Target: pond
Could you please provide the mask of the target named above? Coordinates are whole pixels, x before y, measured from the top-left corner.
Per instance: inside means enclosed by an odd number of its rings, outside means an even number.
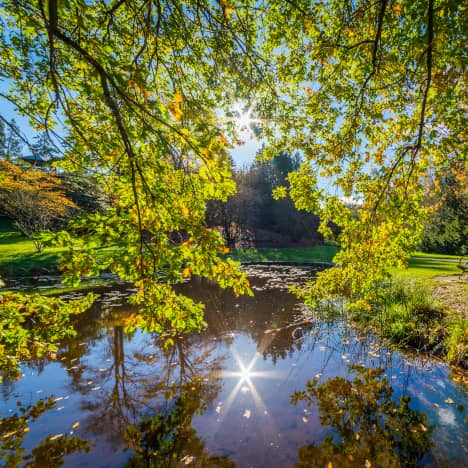
[[[295,267],[247,266],[256,297],[238,297],[207,282],[193,280],[181,286],[185,294],[206,304],[206,331],[175,340],[174,346],[165,348],[163,337],[137,330],[129,335],[124,332],[125,319],[137,311],[124,303],[131,288],[122,284],[100,289],[101,299],[76,324],[77,336],[63,343],[54,360],[40,360],[22,364],[22,379],[4,382],[1,386],[0,463],[12,466],[35,460],[35,466],[59,466],[62,460],[67,467],[167,466],[234,467],[354,466],[463,466],[468,457],[466,422],[467,395],[464,389],[449,378],[450,369],[444,364],[424,358],[407,356],[389,348],[376,336],[355,330],[339,320],[321,320],[287,291],[288,283],[299,283],[314,274],[314,269]]]

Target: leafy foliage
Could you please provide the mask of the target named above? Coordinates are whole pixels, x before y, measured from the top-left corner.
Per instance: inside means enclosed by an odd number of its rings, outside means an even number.
[[[320,412],[321,424],[333,428],[336,434],[327,436],[319,447],[313,444],[300,448],[298,467],[323,466],[370,466],[385,467],[416,466],[421,458],[431,447],[431,428],[427,426],[426,416],[410,408],[410,397],[402,396],[397,404],[392,398],[393,390],[387,379],[383,378],[383,369],[367,369],[361,366],[349,366],[357,374],[352,381],[341,377],[335,377],[319,385],[317,379],[307,382],[306,390],[295,393],[292,398],[294,405],[303,400],[309,406],[317,404]]]
[[[37,294],[27,295],[9,292],[0,294],[0,368],[5,375],[18,375],[18,365],[20,360],[49,356],[50,358],[54,358],[58,342],[66,336],[76,334],[70,323],[71,318],[76,314],[81,313],[91,305],[95,297],[91,294],[87,295],[85,299],[66,302],[58,298],[51,298]]]
[[[1,62],[5,64],[6,74],[14,83],[8,98],[20,102],[37,129],[51,129],[63,113],[68,134],[62,141],[65,151],[64,168],[81,174],[93,169],[99,182],[111,193],[114,203],[109,209],[83,216],[71,223],[69,231],[58,236],[55,241],[67,248],[62,268],[68,282],[78,283],[81,275],[96,274],[106,269],[136,283],[139,290],[133,301],[144,302],[149,322],[184,324],[191,310],[198,329],[203,324],[200,318],[201,307],[175,295],[171,287],[160,283],[177,283],[195,274],[216,280],[224,287],[233,287],[236,294],[249,292],[247,278],[236,269],[236,264],[218,258],[224,249],[220,234],[204,226],[207,199],[225,199],[234,191],[227,148],[231,145],[219,124],[217,109],[226,100],[225,85],[241,77],[248,82],[258,80],[258,72],[243,73],[251,59],[244,53],[255,41],[257,25],[242,12],[243,21],[229,21],[225,7],[211,2],[118,2],[114,4],[73,2],[1,2],[5,19]],[[111,259],[97,260],[97,248],[117,247]],[[24,69],[33,66],[35,73]]]
[[[423,183],[429,171],[437,179],[444,175],[448,158],[459,160],[466,168],[466,158],[462,134],[467,121],[462,108],[465,90],[463,72],[466,54],[462,45],[466,42],[465,5],[449,0],[400,1],[394,2],[362,0],[350,3],[338,1],[316,2],[280,2],[271,6],[274,13],[269,33],[271,50],[281,50],[275,60],[280,78],[287,84],[293,95],[285,108],[271,101],[271,108],[280,127],[267,132],[275,143],[265,151],[272,156],[277,149],[293,148],[302,150],[307,161],[290,179],[290,193],[297,206],[315,211],[322,219],[322,234],[329,235],[327,224],[331,219],[342,227],[340,238],[342,248],[336,258],[337,268],[324,271],[304,294],[312,302],[327,295],[339,293],[354,299],[366,297],[374,282],[382,280],[393,266],[404,266],[406,257],[417,244],[424,220]],[[335,194],[311,192],[319,177],[332,181]],[[351,197],[359,202],[357,216],[342,197]]]
[[[154,292],[162,270],[170,283],[182,279],[181,271],[213,278],[242,292],[249,290],[244,276],[217,258],[222,240],[204,227],[207,200],[225,200],[234,192],[227,150],[238,141],[234,124],[223,120],[238,99],[256,103],[255,116],[267,144],[261,157],[272,158],[281,151],[303,153],[304,163],[288,177],[290,188],[276,191],[277,196],[288,192],[298,208],[318,213],[322,220],[321,234],[330,236],[330,220],[341,226],[341,249],[335,260],[337,267],[321,273],[303,294],[311,302],[337,293],[365,301],[375,282],[384,279],[392,267],[404,265],[406,257],[418,242],[424,218],[422,181],[431,170],[438,179],[444,171],[447,158],[463,159],[465,116],[463,112],[466,29],[466,5],[452,0],[342,1],[311,2],[307,0],[261,2],[246,0],[237,3],[187,0],[127,0],[111,2],[1,0],[1,61],[2,77],[10,80],[11,89],[2,96],[16,104],[38,130],[52,129],[64,115],[66,158],[64,166],[79,171],[93,170],[111,187],[117,205],[101,214],[77,222],[61,241],[70,248],[64,267],[75,281],[82,273],[104,269],[93,260],[94,248],[121,241],[122,255],[105,266],[138,283],[142,293],[148,292],[153,303],[160,303],[165,291]],[[358,212],[346,205],[343,196],[359,200]],[[332,189],[316,190],[319,178],[327,179]],[[80,252],[75,246],[79,238],[84,239]]]

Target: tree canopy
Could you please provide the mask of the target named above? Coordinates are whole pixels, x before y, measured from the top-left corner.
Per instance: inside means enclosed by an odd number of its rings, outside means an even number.
[[[288,176],[289,187],[276,189],[277,197],[289,193],[298,208],[316,212],[322,218],[322,234],[328,234],[330,220],[341,226],[341,250],[335,260],[338,267],[323,272],[305,294],[311,299],[337,293],[365,299],[374,282],[385,277],[389,268],[403,262],[418,240],[425,212],[422,204],[423,180],[441,177],[448,157],[457,158],[466,169],[465,128],[466,5],[454,0],[369,1],[243,0],[234,3],[227,0],[115,0],[111,1],[57,0],[1,0],[1,24],[0,77],[12,86],[0,96],[14,103],[37,130],[45,130],[65,148],[64,167],[79,171],[94,171],[112,191],[116,204],[103,212],[82,217],[57,239],[70,250],[63,267],[72,280],[107,268],[139,286],[135,299],[152,312],[156,328],[167,321],[180,327],[189,317],[187,310],[200,309],[161,284],[161,271],[169,284],[194,274],[211,278],[239,293],[248,292],[248,282],[232,262],[220,259],[224,246],[218,233],[205,227],[206,200],[225,199],[234,192],[228,152],[238,139],[235,119],[229,117],[236,102],[246,102],[266,143],[261,157],[270,158],[282,151],[300,151],[305,159],[299,169]],[[96,248],[121,245],[112,259],[97,261]],[[345,196],[360,201],[358,215],[345,204]]]

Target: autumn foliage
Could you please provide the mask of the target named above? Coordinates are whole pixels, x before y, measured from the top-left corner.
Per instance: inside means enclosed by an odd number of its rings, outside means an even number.
[[[4,160],[0,160],[0,210],[13,220],[16,227],[28,238],[33,238],[36,249],[40,252],[43,244],[34,235],[50,228],[55,224],[66,219],[72,210],[77,209],[76,205],[65,196],[65,188],[60,179],[53,173],[34,168],[23,168]]]

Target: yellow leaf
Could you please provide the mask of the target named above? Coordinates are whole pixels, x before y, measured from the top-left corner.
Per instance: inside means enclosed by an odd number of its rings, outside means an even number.
[[[190,267],[186,267],[186,269],[185,267],[182,274],[184,278],[186,278],[190,277],[191,271]]]
[[[453,404],[454,402],[450,397],[446,399],[445,402],[449,404]]]
[[[183,113],[180,108],[178,104],[179,103],[169,103],[168,106],[169,110],[173,116],[176,120],[181,120]]]
[[[173,99],[175,103],[180,103],[184,100],[183,99],[182,95],[181,95],[177,93],[176,92],[173,96]]]

